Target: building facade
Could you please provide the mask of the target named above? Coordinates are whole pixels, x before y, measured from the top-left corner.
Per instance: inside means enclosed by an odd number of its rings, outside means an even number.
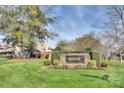
[[[28,48],[24,47],[20,46],[22,45],[17,45],[13,47],[11,47],[13,46],[5,43],[1,43],[0,46],[0,56],[12,56],[19,57],[24,56],[29,54],[26,52],[26,49]],[[44,53],[48,53],[52,51],[50,50],[47,42],[43,43],[42,44],[38,42],[35,47],[35,50],[39,51],[40,52],[42,53],[40,54]],[[24,52],[25,50],[25,52],[22,53],[22,48]]]

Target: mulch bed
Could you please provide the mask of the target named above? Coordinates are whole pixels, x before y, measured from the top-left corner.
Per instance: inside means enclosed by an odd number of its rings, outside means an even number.
[[[42,61],[47,60],[49,59],[44,59],[32,58],[16,58],[8,60],[8,62],[23,62],[28,61],[26,62],[30,61],[28,62],[35,61]]]

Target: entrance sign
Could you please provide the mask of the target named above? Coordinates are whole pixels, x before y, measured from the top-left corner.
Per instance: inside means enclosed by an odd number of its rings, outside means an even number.
[[[64,53],[60,55],[60,61],[64,63],[68,63],[71,64],[72,63],[73,64],[74,63],[87,64],[90,59],[90,55],[87,53]]]
[[[84,62],[84,56],[76,55],[70,55],[66,56],[66,62]]]

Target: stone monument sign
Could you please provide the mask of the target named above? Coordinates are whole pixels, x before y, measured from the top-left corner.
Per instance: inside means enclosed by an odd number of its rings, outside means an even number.
[[[64,54],[64,53],[60,55],[60,61],[64,63],[74,63],[87,64],[87,63],[90,59],[90,55],[87,53],[70,53]]]

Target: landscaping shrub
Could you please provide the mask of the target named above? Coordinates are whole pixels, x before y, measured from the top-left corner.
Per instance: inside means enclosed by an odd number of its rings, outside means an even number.
[[[106,74],[104,75],[103,75],[102,79],[108,81],[109,77],[110,76]]]
[[[36,57],[41,58],[41,54],[40,54]]]
[[[102,67],[107,67],[108,65],[108,63],[106,62],[101,62],[100,65]]]
[[[51,65],[51,61],[44,61],[43,63],[45,66],[50,65]]]
[[[100,64],[100,56],[98,52],[92,52],[94,51],[90,48],[86,48],[85,50],[88,54],[89,53],[91,60],[95,60],[96,61],[96,65],[99,66]]]
[[[86,67],[84,65],[80,64],[61,64],[56,67],[59,69],[84,69]]]
[[[60,60],[54,60],[53,65],[56,66],[57,66],[61,63]]]
[[[68,69],[69,67],[69,65],[67,64],[62,64],[57,67],[60,69]]]
[[[85,66],[81,64],[78,64],[73,67],[76,69],[81,69],[85,68]]]
[[[46,54],[45,57],[45,59],[48,59],[49,58],[49,54]]]
[[[91,56],[92,55],[91,59],[92,58],[91,60],[95,60],[96,61],[96,65],[99,66],[100,64],[100,57],[99,53],[95,52],[92,52]]]
[[[90,60],[87,65],[88,68],[96,68],[96,61],[94,60]]]
[[[85,51],[87,54],[88,52],[92,61],[92,52],[93,52],[91,48],[86,48]]]
[[[70,53],[86,53],[83,51],[68,51],[70,52],[66,51],[54,51],[52,54],[52,62],[55,60],[59,60],[60,59],[60,55],[63,53],[67,54]]]
[[[60,58],[60,54],[63,52],[59,51],[54,51],[52,54],[52,62],[55,60],[59,60]]]
[[[62,53],[87,53],[84,51],[74,51],[66,52],[66,51]]]

